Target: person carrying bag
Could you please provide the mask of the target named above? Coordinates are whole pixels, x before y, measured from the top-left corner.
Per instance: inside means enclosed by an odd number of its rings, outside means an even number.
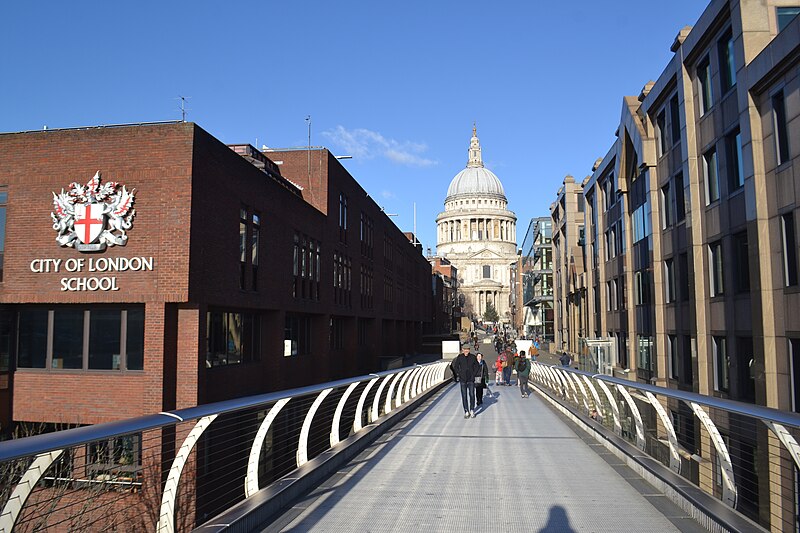
[[[482,406],[483,400],[484,389],[488,389],[489,372],[488,367],[481,353],[477,353],[476,356],[479,366],[479,371],[474,379],[475,383],[477,406]]]

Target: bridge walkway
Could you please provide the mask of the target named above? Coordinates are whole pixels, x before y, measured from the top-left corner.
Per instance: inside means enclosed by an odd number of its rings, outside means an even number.
[[[517,387],[491,387],[494,394],[472,420],[463,418],[459,387],[450,384],[264,530],[269,532],[330,531],[500,532],[643,531],[706,531],[684,512],[570,422],[565,421],[532,391],[530,398],[522,398]]]

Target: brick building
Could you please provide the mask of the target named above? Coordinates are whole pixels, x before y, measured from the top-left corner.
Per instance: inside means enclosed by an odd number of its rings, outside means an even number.
[[[0,218],[2,269],[0,288],[0,420],[6,429],[11,421],[82,424],[95,423],[318,382],[379,370],[381,357],[413,353],[421,343],[422,324],[430,315],[430,265],[333,156],[325,149],[273,151],[271,160],[247,144],[228,147],[193,123],[153,124],[0,134]]]

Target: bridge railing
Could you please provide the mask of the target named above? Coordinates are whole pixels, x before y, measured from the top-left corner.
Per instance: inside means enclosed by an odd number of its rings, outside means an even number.
[[[595,424],[603,426],[697,487],[755,523],[775,531],[798,531],[800,510],[800,445],[800,416],[794,413],[678,390],[654,386],[600,374],[593,374],[570,368],[533,363],[530,380],[560,402],[570,405],[590,427]]]
[[[318,456],[343,445],[344,440],[383,423],[396,410],[416,400],[448,379],[446,373],[449,362],[442,361],[290,390],[237,399],[104,424],[53,431],[54,426],[27,427],[28,432],[41,434],[0,442],[0,533],[48,530],[156,531],[160,532],[187,531],[258,493],[260,489],[287,476]]]

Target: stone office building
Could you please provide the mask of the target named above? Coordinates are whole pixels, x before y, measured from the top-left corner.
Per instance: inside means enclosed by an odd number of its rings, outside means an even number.
[[[0,362],[2,369],[0,414],[4,430],[13,421],[45,423],[90,424],[313,383],[379,370],[381,357],[415,352],[421,341],[422,325],[430,316],[430,265],[327,149],[295,150],[269,154],[277,163],[247,144],[228,147],[193,123],[153,124],[0,134],[0,224],[3,262],[0,286]]]
[[[800,184],[800,31],[799,6],[780,1],[711,1],[694,27],[681,29],[672,45],[673,57],[656,81],[647,83],[638,96],[624,97],[616,139],[584,185],[588,300],[594,304],[586,326],[593,336],[612,339],[618,350],[612,373],[626,378],[787,410],[800,411],[800,302],[798,295],[798,188]],[[771,456],[765,429],[756,430],[734,416],[716,421],[726,436],[737,476],[738,509],[763,525],[778,530],[797,529],[797,472],[788,458]],[[688,455],[698,449],[705,457],[703,434],[686,405],[671,401],[665,405],[672,415],[679,442]],[[697,465],[709,493],[720,489],[711,464]],[[557,314],[558,329],[573,337],[575,325]],[[770,498],[770,485],[779,487]]]

